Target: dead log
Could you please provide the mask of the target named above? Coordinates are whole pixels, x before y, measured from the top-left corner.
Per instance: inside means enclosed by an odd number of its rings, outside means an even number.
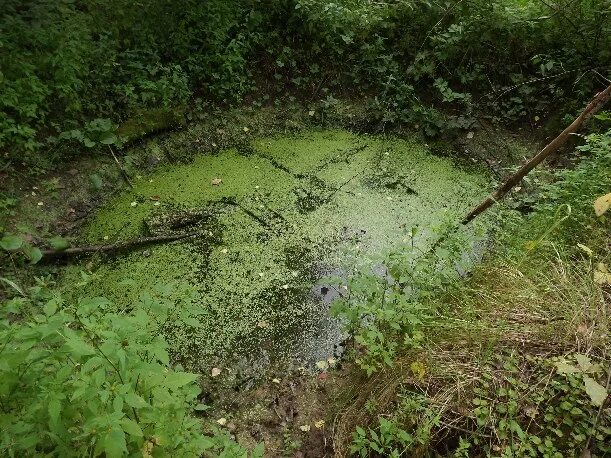
[[[559,135],[553,140],[542,150],[522,166],[517,172],[512,175],[502,184],[488,197],[470,211],[461,222],[464,226],[501,199],[533,169],[552,154],[560,149],[566,142],[570,136],[580,130],[581,127],[611,99],[611,85],[603,91],[597,94],[590,102],[581,114]]]
[[[51,249],[41,250],[44,259],[54,258],[84,254],[90,254],[116,252],[143,246],[152,244],[165,243],[193,237],[199,235],[198,231],[193,233],[145,237],[127,241],[123,241],[105,245],[94,245],[74,247],[61,250]]]

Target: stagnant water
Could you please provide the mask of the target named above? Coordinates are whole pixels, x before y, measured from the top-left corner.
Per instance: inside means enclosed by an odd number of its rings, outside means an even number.
[[[433,156],[421,142],[366,136],[336,130],[310,132],[296,136],[261,138],[244,147],[199,156],[192,164],[164,167],[136,182],[134,189],[108,202],[90,223],[83,236],[92,241],[183,231],[198,232],[196,239],[142,248],[103,264],[88,287],[90,294],[107,296],[122,308],[137,300],[142,291],[152,290],[155,285],[174,285],[167,298],[172,301],[193,301],[201,308],[200,327],[178,325],[167,332],[178,360],[189,370],[208,372],[212,366],[232,366],[235,384],[250,379],[265,366],[280,361],[298,366],[311,366],[341,352],[342,328],[327,312],[334,291],[317,283],[325,273],[336,272],[348,273],[354,266],[377,262],[376,258],[395,247],[412,242],[407,233],[417,225],[420,235],[414,240],[421,250],[431,243],[435,226],[463,214],[483,193],[487,182],[484,176],[457,166],[450,159]]]

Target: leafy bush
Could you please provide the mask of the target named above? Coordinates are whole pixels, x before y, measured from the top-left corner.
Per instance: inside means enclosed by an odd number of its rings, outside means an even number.
[[[206,451],[234,450],[232,456],[246,456],[246,452],[217,429],[214,436],[204,436],[201,422],[193,416],[194,411],[206,409],[196,401],[200,390],[196,383],[198,376],[172,367],[163,331],[168,320],[191,319],[196,310],[164,300],[162,287],[156,295],[145,294],[129,311],[116,311],[108,300],[100,297],[79,300],[74,303],[66,302],[42,281],[25,292],[6,279],[0,279],[17,290],[19,296],[6,302],[0,309],[0,447],[4,456],[98,456],[115,457],[134,454],[145,456],[200,456]]]
[[[79,128],[90,119],[109,118],[118,125],[141,109],[185,105],[193,95],[207,103],[240,103],[249,92],[262,105],[270,96],[321,100],[340,95],[366,97],[371,101],[372,115],[383,123],[407,123],[421,127],[430,135],[471,126],[476,111],[498,121],[543,115],[552,107],[580,103],[605,81],[598,76],[609,74],[611,39],[611,6],[608,1],[473,0],[468,2],[438,3],[416,0],[383,3],[366,0],[286,0],[190,1],[148,0],[141,2],[87,0],[77,4],[69,0],[31,1],[7,0],[0,20],[3,54],[7,56],[0,64],[0,148],[19,158],[19,151],[40,152],[48,137]]]
[[[384,258],[376,269],[365,268],[350,276],[347,283],[348,294],[335,300],[331,307],[331,312],[343,319],[349,332],[353,335],[356,345],[356,362],[369,375],[393,364],[394,360],[398,353],[411,349],[420,348],[426,337],[423,331],[431,321],[431,309],[425,304],[431,296],[450,289],[457,284],[458,276],[456,268],[466,262],[461,256],[465,246],[464,236],[451,237],[424,252],[414,244],[417,237],[426,237],[418,234],[417,228],[412,228],[409,233],[413,244],[394,250]],[[448,229],[440,228],[436,229],[442,234]],[[334,279],[340,285],[346,280]]]

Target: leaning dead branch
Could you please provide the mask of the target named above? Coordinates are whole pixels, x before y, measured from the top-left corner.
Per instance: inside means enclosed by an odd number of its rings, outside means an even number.
[[[566,142],[571,135],[579,131],[583,125],[607,103],[611,98],[611,85],[603,91],[597,94],[590,102],[581,114],[559,135],[553,140],[542,150],[522,166],[517,172],[512,175],[490,195],[468,213],[462,221],[463,226],[467,224],[494,204],[501,199],[531,171],[548,157],[559,150]]]
[[[123,251],[147,245],[171,242],[197,236],[199,232],[192,233],[146,237],[139,238],[133,240],[118,242],[112,244],[102,245],[93,245],[69,248],[62,250],[51,249],[41,250],[44,259],[72,256],[86,254],[106,253]]]

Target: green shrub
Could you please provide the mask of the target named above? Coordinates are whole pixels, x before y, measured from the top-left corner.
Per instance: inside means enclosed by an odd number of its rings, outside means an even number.
[[[91,119],[108,118],[119,124],[142,109],[188,105],[193,95],[207,104],[239,104],[249,92],[262,104],[269,95],[313,101],[335,96],[367,97],[371,102],[373,120],[385,123],[405,123],[421,127],[430,135],[471,126],[476,112],[498,121],[543,117],[552,107],[575,108],[603,84],[599,75],[608,75],[611,49],[611,6],[608,1],[477,0],[447,4],[415,0],[383,3],[366,0],[287,0],[189,1],[147,0],[140,2],[87,0],[77,4],[69,0],[7,0],[0,18],[4,59],[0,63],[0,149],[24,160],[20,153],[27,150],[32,158],[43,151],[48,137],[78,128]]]
[[[154,295],[146,294],[129,310],[116,310],[108,300],[100,297],[79,300],[75,303],[66,303],[59,294],[51,292],[43,281],[25,292],[8,280],[0,278],[4,283],[13,287],[20,295],[0,306],[0,449],[3,456],[100,456],[113,457],[136,454],[144,456],[201,456],[205,452],[229,453],[233,456],[246,456],[246,452],[217,429],[212,436],[204,436],[202,423],[193,415],[194,411],[207,409],[197,401],[200,390],[196,382],[199,375],[185,372],[172,366],[163,332],[168,320],[190,320],[197,311],[185,304],[177,305],[164,299],[163,287]]]

